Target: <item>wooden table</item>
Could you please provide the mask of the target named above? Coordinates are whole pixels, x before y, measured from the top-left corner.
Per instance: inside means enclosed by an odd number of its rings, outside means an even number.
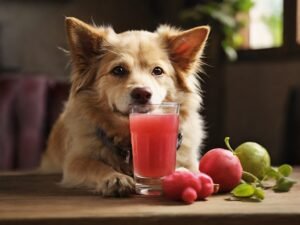
[[[194,225],[192,224],[218,225],[223,224],[238,225],[236,224],[251,225],[293,225],[300,224],[300,186],[299,182],[289,193],[275,193],[270,190],[266,192],[266,198],[262,203],[252,202],[231,202],[223,200],[229,195],[218,195],[211,197],[206,201],[200,201],[190,205],[184,205],[184,204],[167,200],[162,197],[148,197],[136,196],[128,198],[118,199],[105,199],[82,190],[68,189],[61,188],[57,183],[60,179],[60,175],[39,175],[18,173],[0,175],[0,225],[20,224],[24,225],[29,224],[40,224],[44,225],[53,224],[57,225],[62,224],[82,225],[87,224],[91,225],[110,224],[126,225],[141,224],[146,225],[151,224]],[[300,181],[300,168],[297,168],[293,177]]]

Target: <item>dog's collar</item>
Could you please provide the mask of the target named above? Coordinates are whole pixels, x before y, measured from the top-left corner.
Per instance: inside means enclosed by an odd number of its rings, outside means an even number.
[[[132,149],[131,145],[127,146],[123,146],[115,144],[113,140],[113,137],[109,137],[106,133],[102,128],[98,127],[96,131],[97,136],[105,146],[111,150],[122,159],[127,163],[129,163],[131,160]]]
[[[131,163],[130,162],[132,158],[132,148],[131,144],[128,146],[123,146],[115,144],[113,140],[113,137],[109,137],[106,133],[102,128],[98,127],[96,130],[96,132],[97,136],[106,147],[110,149],[117,155],[127,163]],[[182,143],[183,137],[182,132],[179,132],[178,134],[176,148],[179,149]]]

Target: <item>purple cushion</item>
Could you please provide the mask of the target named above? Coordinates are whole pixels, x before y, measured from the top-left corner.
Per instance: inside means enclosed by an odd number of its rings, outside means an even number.
[[[0,85],[0,170],[9,169],[9,170],[14,168],[15,141],[14,140],[15,132],[13,120],[13,102],[15,98],[19,83],[18,80],[6,78],[1,80]]]
[[[16,142],[18,151],[17,164],[18,168],[23,169],[31,169],[36,167],[39,163],[41,154],[41,150],[44,146],[45,135],[44,131],[46,107],[47,78],[40,76],[38,77],[28,77],[21,79],[17,97],[16,102],[16,110],[18,125],[18,138]]]
[[[51,81],[45,76],[32,76],[24,74],[9,74],[11,75],[0,79],[0,170],[25,169],[31,169],[36,168],[39,164],[41,155],[45,147],[47,137],[53,124],[63,109],[64,103],[68,96],[70,84],[63,82]]]

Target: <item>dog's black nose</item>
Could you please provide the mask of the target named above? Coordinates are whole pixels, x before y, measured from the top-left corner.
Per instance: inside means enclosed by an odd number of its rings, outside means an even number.
[[[150,89],[151,88],[144,87],[142,88],[134,88],[131,93],[131,96],[135,103],[141,104],[145,104],[148,103],[152,95],[152,93]]]

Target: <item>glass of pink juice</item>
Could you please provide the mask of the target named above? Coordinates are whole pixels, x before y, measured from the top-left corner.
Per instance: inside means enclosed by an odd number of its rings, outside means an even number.
[[[174,172],[176,165],[176,149],[178,132],[179,120],[178,116],[179,106],[177,103],[167,102],[166,103],[149,105],[133,105],[130,116],[130,123],[131,139],[133,155],[134,176],[136,184],[136,190],[138,194],[149,195],[157,195],[161,194],[161,178]]]

